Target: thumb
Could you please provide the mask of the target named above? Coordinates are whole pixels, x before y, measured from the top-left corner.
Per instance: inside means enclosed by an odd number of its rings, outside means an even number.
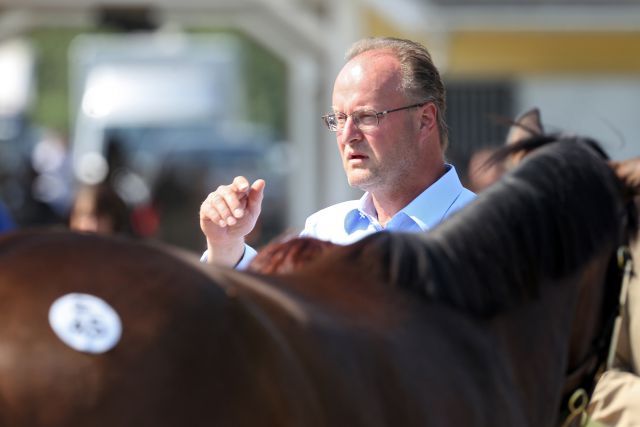
[[[251,185],[248,198],[249,202],[248,204],[251,210],[255,212],[259,212],[260,210],[264,194],[264,189],[267,183],[262,179],[258,179]]]

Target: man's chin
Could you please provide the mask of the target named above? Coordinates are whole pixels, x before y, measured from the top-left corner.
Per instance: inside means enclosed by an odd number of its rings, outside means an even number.
[[[347,176],[349,187],[356,188],[364,191],[368,191],[369,187],[371,186],[372,180],[370,176],[365,176],[351,174]]]

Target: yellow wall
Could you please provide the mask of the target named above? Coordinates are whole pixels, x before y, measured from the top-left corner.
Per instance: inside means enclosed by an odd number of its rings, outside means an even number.
[[[451,35],[449,41],[448,74],[481,74],[494,75],[551,73],[556,74],[600,74],[604,73],[627,74],[640,73],[640,32],[601,33],[595,32],[459,32]]]
[[[640,32],[567,32],[481,31],[465,31],[449,33],[447,41],[447,75],[452,76],[496,77],[527,74],[636,74],[640,75]],[[366,9],[363,14],[365,35],[380,35],[404,37],[424,42],[429,47],[428,33],[414,34],[404,31],[391,23],[383,16],[370,9]]]

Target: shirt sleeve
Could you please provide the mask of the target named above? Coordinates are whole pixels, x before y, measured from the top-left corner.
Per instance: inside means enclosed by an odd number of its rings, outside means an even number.
[[[308,220],[307,220],[305,224],[305,226],[303,230],[299,233],[299,237],[313,237],[314,235]]]
[[[326,210],[322,210],[311,215],[306,219],[304,227],[298,236],[301,237],[306,237],[319,238],[318,227],[319,219],[322,218],[323,214]],[[324,240],[329,240],[325,238]],[[330,222],[334,223],[333,221]]]
[[[253,259],[257,254],[256,250],[250,246],[245,244],[245,249],[243,255],[234,268],[237,270],[245,270]],[[200,259],[201,262],[206,263],[208,260],[208,250],[203,253]]]
[[[250,246],[245,244],[245,250],[242,257],[238,263],[235,267],[235,269],[240,270],[245,270],[257,254],[256,250]]]

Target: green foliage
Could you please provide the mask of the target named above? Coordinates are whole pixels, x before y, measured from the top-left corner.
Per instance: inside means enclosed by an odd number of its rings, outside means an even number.
[[[247,87],[249,121],[265,125],[274,131],[276,138],[285,138],[286,133],[287,111],[286,97],[287,77],[286,64],[279,57],[257,41],[242,33],[232,29],[190,29],[189,32],[196,33],[229,33],[237,37],[240,41],[242,46],[244,59],[244,71]]]
[[[69,97],[68,64],[67,50],[72,39],[84,31],[80,29],[54,29],[44,28],[32,31],[28,36],[35,49],[37,58],[36,72],[37,86],[37,94],[33,117],[34,121],[40,125],[66,132],[69,126]]]
[[[284,138],[286,131],[286,64],[253,40],[247,40],[247,74],[248,94],[250,102],[249,108],[250,118],[258,122],[270,125],[276,132],[278,136]]]

